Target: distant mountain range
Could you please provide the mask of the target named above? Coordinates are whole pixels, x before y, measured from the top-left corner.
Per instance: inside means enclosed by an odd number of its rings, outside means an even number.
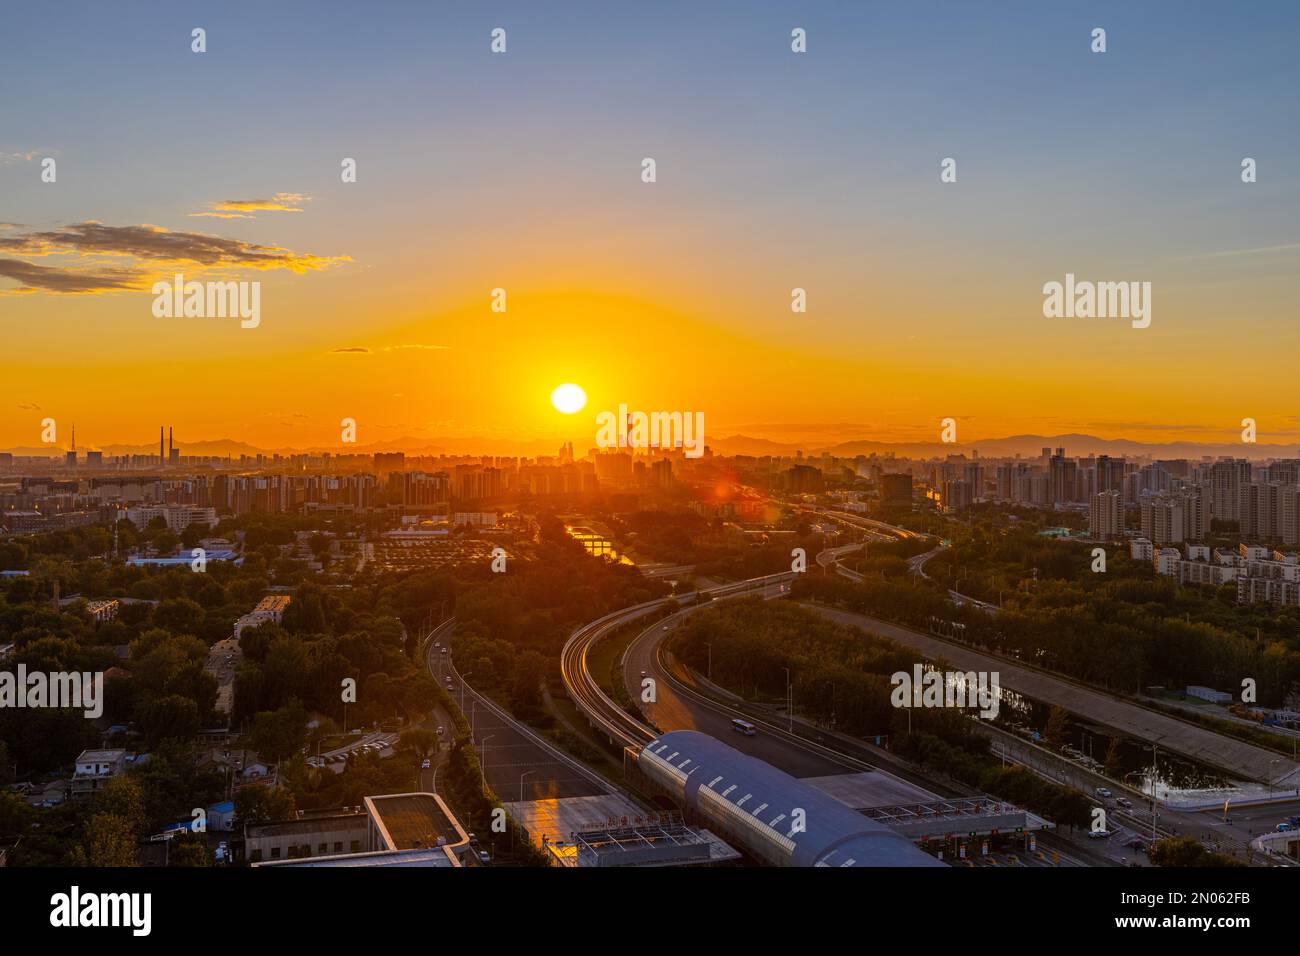
[[[708,438],[707,443],[716,454],[761,456],[828,453],[841,457],[878,454],[907,458],[930,458],[978,452],[981,457],[1038,457],[1044,447],[1063,447],[1069,456],[1104,454],[1120,457],[1188,458],[1231,456],[1256,459],[1300,457],[1300,444],[1264,444],[1181,442],[1148,443],[1124,439],[1106,439],[1084,434],[1049,435],[1020,435],[963,443],[945,444],[938,442],[892,442],[865,439],[833,442],[782,442],[744,435]],[[176,442],[183,455],[226,457],[305,453],[360,454],[401,451],[409,455],[536,456],[555,455],[561,442],[554,439],[523,440],[481,437],[420,439],[407,437],[354,446],[322,446],[263,448],[230,439]],[[158,444],[110,444],[100,448],[106,456],[156,454]],[[61,457],[66,450],[45,446],[5,448],[16,456]],[[593,441],[574,441],[575,454],[585,455]]]
[[[1053,435],[1020,435],[962,443],[945,444],[940,442],[891,442],[866,439],[825,443],[783,443],[740,435],[707,440],[709,445],[716,453],[727,455],[767,455],[792,454],[801,450],[807,455],[818,455],[824,452],[840,457],[853,457],[859,455],[892,455],[902,458],[934,458],[978,452],[981,457],[1038,457],[1043,447],[1064,448],[1068,457],[1106,454],[1116,457],[1148,457],[1166,459],[1231,456],[1256,459],[1300,457],[1300,444],[1264,444],[1180,442],[1147,443],[1125,439],[1106,439],[1084,434]]]

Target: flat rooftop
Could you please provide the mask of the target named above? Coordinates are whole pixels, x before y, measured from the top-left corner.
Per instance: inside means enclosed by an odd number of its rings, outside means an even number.
[[[408,850],[435,847],[440,836],[449,846],[467,842],[467,836],[437,797],[433,794],[414,793],[397,795],[366,797],[367,803],[371,805],[375,819],[387,833],[390,850]]]
[[[937,799],[936,795],[904,780],[879,773],[864,772],[819,777],[801,778],[801,782],[817,789],[856,810],[891,805],[918,804]]]
[[[453,855],[445,852],[445,848],[428,848],[415,850],[382,851],[354,854],[347,854],[279,861],[268,861],[251,864],[252,867],[412,867],[459,868],[459,864]]]
[[[645,822],[646,811],[620,795],[614,793],[588,796],[549,798],[540,800],[504,803],[506,810],[528,833],[533,844],[541,847],[543,835],[551,842],[569,842],[575,833],[607,827],[612,828]]]
[[[650,823],[636,826],[600,829],[575,833],[572,843],[560,841],[548,843],[547,850],[553,864],[563,867],[600,867],[613,866],[656,867],[717,864],[741,859],[741,854],[709,831],[674,822],[660,824]]]

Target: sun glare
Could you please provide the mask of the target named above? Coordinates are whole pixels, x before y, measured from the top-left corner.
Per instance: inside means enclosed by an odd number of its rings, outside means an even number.
[[[565,414],[574,414],[581,410],[586,405],[587,397],[582,388],[575,384],[565,383],[556,387],[551,395],[551,401],[556,410]]]

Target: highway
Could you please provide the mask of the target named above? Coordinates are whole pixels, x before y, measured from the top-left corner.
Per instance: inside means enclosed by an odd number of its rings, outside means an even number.
[[[1073,713],[1109,727],[1116,728],[1164,748],[1216,766],[1243,780],[1294,780],[1300,769],[1291,760],[1265,749],[1137,705],[1075,681],[1029,667],[928,634],[871,617],[809,604],[810,608],[834,621],[894,639],[898,644],[913,649],[929,660],[945,659],[958,670],[998,672],[1001,685],[1043,703],[1059,705]],[[1289,790],[1294,782],[1282,785]]]
[[[613,785],[515,718],[494,702],[469,686],[455,669],[451,654],[443,655],[435,643],[445,645],[455,623],[453,619],[444,623],[427,637],[426,662],[429,672],[459,704],[466,718],[471,724],[473,742],[489,786],[504,801],[552,799],[617,793]],[[453,728],[447,727],[447,735],[454,734]],[[452,679],[448,689],[447,677]]]
[[[805,726],[795,726],[800,733],[817,735],[824,743],[792,735],[777,716],[768,719],[734,710],[687,686],[665,666],[660,651],[661,642],[684,617],[696,608],[690,595],[687,608],[644,629],[629,646],[622,663],[625,686],[633,700],[641,699],[641,671],[655,680],[656,700],[644,706],[641,720],[628,714],[601,689],[587,668],[587,653],[593,644],[621,626],[653,613],[664,604],[659,600],[616,611],[576,630],[563,650],[562,670],[569,695],[594,725],[614,741],[634,748],[674,728],[699,730],[795,776],[805,778],[867,772],[872,792],[881,794],[879,803],[907,804],[935,794],[946,797],[960,794],[896,766],[885,772],[870,761],[878,758],[865,747]],[[1073,846],[1060,837],[1043,832],[1039,843],[1063,866],[1114,863],[1090,847]],[[713,598],[759,594],[778,596],[795,575],[786,573],[714,588]],[[761,729],[753,738],[735,732],[730,720],[740,715]],[[1029,865],[1052,866],[1043,850],[1020,861]]]
[[[568,694],[594,727],[615,744],[638,747],[657,736],[656,730],[629,714],[603,690],[588,669],[587,660],[589,649],[597,642],[624,625],[651,614],[663,607],[665,599],[658,599],[613,612],[577,629],[566,643],[561,658],[562,675]],[[765,589],[788,584],[795,577],[791,571],[707,589],[705,593],[715,600],[761,592]],[[677,598],[679,603],[693,603],[696,597],[694,593]]]
[[[776,728],[761,726],[761,732],[752,737],[736,733],[731,720],[740,717],[759,725],[759,718],[715,703],[672,674],[659,653],[661,645],[675,627],[696,609],[689,608],[647,628],[630,645],[623,659],[623,678],[629,694],[639,702],[642,698],[642,673],[654,681],[655,701],[640,703],[643,716],[662,732],[678,730],[695,730],[717,738],[737,750],[763,760],[796,777],[815,777],[871,769],[866,765],[838,760],[830,750],[819,753]]]
[[[673,630],[696,608],[687,608],[646,628],[628,647],[622,665],[625,687],[632,698],[640,700],[642,673],[655,680],[656,701],[640,705],[644,718],[663,732],[690,729],[711,735],[737,750],[764,761],[798,778],[825,777],[843,774],[871,774],[859,783],[874,805],[903,805],[976,793],[939,784],[910,769],[905,762],[869,749],[865,744],[820,730],[797,718],[793,722],[794,733],[781,715],[759,716],[751,709],[737,710],[692,686],[693,680],[683,672],[675,673],[666,660],[662,646]],[[1114,865],[1120,860],[1101,846],[1073,844],[1063,836],[1043,831],[1037,835],[1041,849],[1032,854],[1017,851],[1001,854],[1008,865],[1049,867],[1055,865],[1067,866]],[[753,738],[736,732],[731,722],[738,716],[756,725],[760,730]],[[974,860],[968,866],[998,865],[997,859]]]

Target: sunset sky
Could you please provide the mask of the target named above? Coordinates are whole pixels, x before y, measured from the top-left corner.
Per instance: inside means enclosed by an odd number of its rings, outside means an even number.
[[[962,439],[1075,432],[1140,440],[1230,440],[1252,416],[1265,443],[1300,437],[1296,360],[1300,347],[1300,4],[1252,2],[1248,18],[1227,3],[945,3],[925,17],[881,3],[288,3],[11,5],[0,33],[0,319],[6,349],[0,385],[0,447],[37,446],[43,416],[77,427],[78,447],[151,442],[165,422],[181,442],[230,438],[277,449],[337,443],[340,418],[356,418],[360,443],[473,436],[570,439],[588,448],[600,409],[704,410],[710,434],[783,435],[780,424],[837,425],[840,439],[935,440],[943,416],[959,419]],[[261,326],[242,330],[237,319],[154,318],[152,281],[174,275],[261,280]],[[1153,283],[1152,326],[1137,331],[1124,319],[1044,319],[1042,285],[1065,277]],[[590,398],[585,412],[566,418],[550,405],[553,387],[578,382]],[[489,52],[490,30],[507,29],[508,53]],[[808,313],[791,314],[791,288],[807,289]],[[791,28],[807,29],[808,53],[790,52]],[[958,182],[939,183],[942,158],[957,159]],[[1256,158],[1259,182],[1241,183],[1241,158]],[[641,183],[641,158],[656,158],[658,182]],[[358,182],[340,182],[342,158],[357,159]],[[207,53],[190,52],[192,28],[207,29]],[[1092,54],[1089,33],[1106,28],[1108,52]],[[41,159],[57,160],[57,183],[41,182]],[[493,288],[506,289],[508,311],[490,311]]]

